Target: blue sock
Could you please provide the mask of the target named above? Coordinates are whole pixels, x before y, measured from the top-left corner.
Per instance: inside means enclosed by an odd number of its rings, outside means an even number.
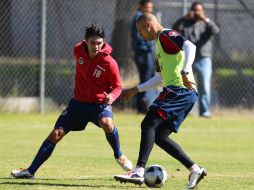
[[[55,147],[55,144],[54,144],[48,140],[46,139],[42,144],[39,150],[32,163],[28,169],[29,173],[30,172],[33,176],[34,174],[43,163],[49,158],[53,151]]]
[[[120,157],[121,155],[122,157],[122,153],[120,149],[120,143],[119,138],[118,131],[116,127],[114,127],[114,129],[112,133],[105,133],[106,135],[107,140],[111,146],[114,152],[114,156],[116,159]]]

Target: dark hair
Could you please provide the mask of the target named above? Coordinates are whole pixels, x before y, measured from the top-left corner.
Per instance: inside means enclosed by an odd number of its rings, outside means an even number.
[[[204,5],[202,5],[204,4],[198,1],[197,1],[193,3],[192,4],[190,9],[193,10],[195,6],[200,5],[201,5],[203,9],[205,9]]]
[[[145,4],[150,2],[153,3],[153,1],[151,0],[140,0],[139,4],[142,6],[146,5]]]
[[[91,24],[91,26],[86,27],[85,30],[85,34],[84,38],[87,39],[89,39],[91,37],[98,36],[102,38],[105,38],[105,34],[103,29],[102,26],[98,25]]]

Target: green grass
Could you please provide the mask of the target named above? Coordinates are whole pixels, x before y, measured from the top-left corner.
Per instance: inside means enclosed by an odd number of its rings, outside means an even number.
[[[43,115],[35,114],[22,114],[0,113],[0,189],[5,190],[22,189],[26,190],[83,189],[103,190],[138,189],[148,189],[143,185],[139,187],[131,184],[121,184],[113,180],[112,175],[124,173],[113,159],[113,154],[106,140],[102,131],[93,125],[88,125],[86,131],[78,132],[72,132],[65,137],[57,146],[52,156],[37,172],[35,180],[18,180],[10,178],[10,171],[15,168],[23,167],[27,167],[33,158],[42,142],[51,130],[59,113],[51,113]],[[189,117],[184,123],[179,133],[172,136],[182,147],[194,161],[203,166],[208,170],[208,177],[198,185],[200,190],[249,190],[254,189],[254,151],[253,146],[254,142],[253,138],[254,130],[254,116],[235,115],[231,116],[217,116],[211,119],[203,119],[196,117]],[[135,163],[137,158],[140,138],[140,130],[139,125],[143,117],[142,115],[120,114],[115,114],[115,124],[118,126],[121,138],[121,143],[123,151]],[[148,164],[159,164],[165,167],[169,175],[169,179],[161,189],[174,190],[183,190],[187,181],[188,171],[179,163],[155,146],[150,157]]]

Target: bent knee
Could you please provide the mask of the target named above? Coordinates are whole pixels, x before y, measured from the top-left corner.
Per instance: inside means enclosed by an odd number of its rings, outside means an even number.
[[[102,118],[99,122],[99,124],[103,129],[106,133],[111,133],[113,131],[114,127],[113,121],[112,118],[108,117],[104,118]]]
[[[155,138],[155,144],[159,145],[162,144],[163,140],[163,139],[160,135],[156,135]]]
[[[54,143],[56,144],[57,143],[64,137],[65,133],[63,129],[61,128],[57,128],[53,130],[50,134],[48,138],[48,140],[49,140]]]
[[[169,141],[170,139],[168,135],[169,135],[169,134],[163,131],[157,131],[155,137],[155,143],[158,145],[164,144],[164,143]]]

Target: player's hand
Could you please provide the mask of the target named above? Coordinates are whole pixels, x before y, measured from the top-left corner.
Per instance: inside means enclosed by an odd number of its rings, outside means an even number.
[[[108,93],[104,92],[105,96],[105,104],[107,104],[111,105],[113,102],[113,98],[111,94],[106,94]]]
[[[192,73],[190,73],[186,75],[182,75],[182,77],[183,83],[185,87],[191,90],[197,90],[197,85],[196,85],[194,77]]]
[[[137,93],[139,92],[137,88],[138,87],[134,87],[129,89],[125,89],[122,91],[121,98],[119,98],[123,101],[125,101],[129,99]]]

